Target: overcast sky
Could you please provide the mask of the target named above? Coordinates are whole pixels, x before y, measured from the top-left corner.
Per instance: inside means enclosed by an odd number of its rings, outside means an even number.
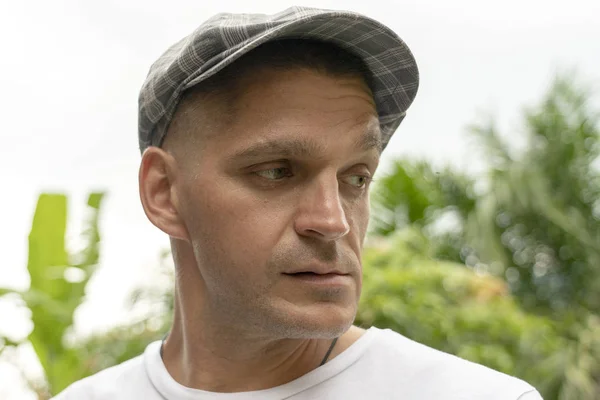
[[[0,112],[2,124],[0,130],[1,211],[0,230],[0,285],[26,289],[28,282],[26,267],[27,239],[37,195],[44,190],[69,193],[72,210],[71,229],[76,230],[87,191],[100,189],[108,192],[101,223],[103,239],[101,268],[89,287],[89,300],[77,315],[77,331],[85,334],[124,320],[123,299],[132,287],[150,280],[148,271],[156,267],[159,252],[168,246],[167,238],[145,219],[137,195],[137,170],[140,158],[137,146],[137,94],[151,63],[171,44],[192,31],[197,25],[219,11],[275,13],[295,3],[287,1],[205,1],[169,0],[39,1],[19,0],[0,4]],[[532,104],[544,93],[557,71],[576,69],[584,80],[596,85],[600,76],[600,0],[506,0],[502,2],[474,0],[338,1],[307,1],[301,5],[358,11],[378,19],[395,30],[410,46],[420,67],[421,85],[415,102],[384,155],[384,164],[398,156],[424,157],[438,164],[448,163],[471,170],[476,161],[465,137],[463,129],[481,113],[493,114],[510,139],[519,141],[519,109]],[[28,331],[22,314],[0,302],[0,331],[16,334]]]

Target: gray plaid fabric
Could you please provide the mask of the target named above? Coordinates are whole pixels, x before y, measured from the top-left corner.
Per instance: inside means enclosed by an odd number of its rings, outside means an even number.
[[[218,14],[204,23],[191,34],[170,47],[151,67],[139,97],[139,144],[141,152],[148,146],[160,146],[183,92],[211,76],[261,44],[271,40],[283,38],[308,38],[331,42],[361,57],[373,75],[373,92],[379,116],[384,145],[386,145],[404,117],[407,110],[416,95],[419,79],[417,66],[414,58],[406,44],[389,28],[374,20],[353,12],[325,10],[301,7],[293,7],[274,15],[250,14]]]

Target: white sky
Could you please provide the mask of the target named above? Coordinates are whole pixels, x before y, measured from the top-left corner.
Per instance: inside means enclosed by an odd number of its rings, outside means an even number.
[[[71,195],[72,224],[79,220],[87,191],[100,189],[108,191],[101,223],[103,238],[101,269],[89,286],[89,301],[77,312],[77,331],[84,334],[124,320],[123,301],[131,287],[149,281],[160,251],[169,245],[165,237],[145,219],[137,195],[137,94],[151,63],[172,43],[191,32],[201,22],[219,11],[274,13],[296,3],[268,0],[215,2],[179,0],[81,1],[69,0],[42,1],[20,0],[0,3],[0,144],[0,211],[0,287],[26,288],[29,282],[26,269],[27,237],[38,192],[59,191]],[[439,164],[446,163],[473,170],[477,162],[465,138],[464,128],[482,112],[492,113],[511,138],[518,141],[518,113],[522,105],[531,104],[542,95],[557,71],[575,68],[587,82],[596,83],[600,77],[600,2],[596,0],[507,0],[503,1],[459,0],[354,1],[326,0],[306,2],[302,5],[359,11],[377,19],[394,29],[410,45],[421,70],[421,87],[415,103],[384,155],[384,163],[400,155],[425,157]],[[0,331],[17,335],[28,330],[23,313],[0,302]],[[0,397],[6,395],[0,382]]]

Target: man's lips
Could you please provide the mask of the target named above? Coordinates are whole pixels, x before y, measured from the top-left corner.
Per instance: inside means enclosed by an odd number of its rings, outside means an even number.
[[[351,275],[347,274],[343,274],[335,272],[318,273],[307,271],[292,273],[284,273],[283,275],[290,278],[296,282],[303,282],[309,284],[315,284],[321,286],[343,286],[348,285],[351,280]]]
[[[329,266],[310,266],[296,269],[291,271],[284,272],[285,275],[310,274],[321,275],[348,275],[347,272],[340,269]]]

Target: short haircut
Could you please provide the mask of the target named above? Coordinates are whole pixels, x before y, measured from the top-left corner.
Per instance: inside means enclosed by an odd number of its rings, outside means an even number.
[[[179,131],[177,120],[181,111],[188,114],[188,104],[198,100],[212,102],[218,102],[221,107],[225,107],[221,115],[221,119],[226,119],[233,114],[239,98],[243,90],[241,83],[244,78],[264,70],[273,70],[286,71],[296,69],[309,69],[333,77],[356,77],[362,79],[368,88],[372,90],[372,75],[362,58],[333,43],[311,39],[285,38],[264,43],[240,58],[217,73],[184,92],[178,106],[166,136],[167,141],[173,129]],[[177,132],[188,138],[189,132]]]

